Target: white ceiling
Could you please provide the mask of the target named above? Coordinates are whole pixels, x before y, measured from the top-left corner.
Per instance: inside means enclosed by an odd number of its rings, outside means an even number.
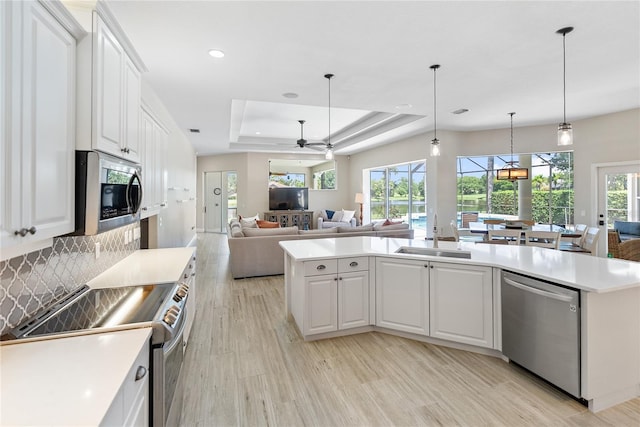
[[[295,141],[300,138],[299,119],[305,119],[305,140],[328,139],[329,85],[324,73],[336,74],[331,81],[331,142],[336,145],[336,154],[348,154],[433,129],[433,64],[442,64],[437,73],[437,127],[441,129],[465,131],[509,127],[509,111],[516,111],[514,127],[562,122],[562,36],[555,33],[561,27],[572,26],[576,29],[566,36],[567,90],[567,121],[640,107],[640,1],[281,1],[108,1],[110,7],[150,71],[145,76],[200,155],[247,151],[318,153],[314,150],[297,148]],[[206,53],[214,47],[227,53],[223,59],[214,59]],[[470,109],[464,115],[451,114],[460,107]],[[282,97],[287,91],[300,95],[294,99]],[[187,133],[190,128],[201,129],[199,134]]]

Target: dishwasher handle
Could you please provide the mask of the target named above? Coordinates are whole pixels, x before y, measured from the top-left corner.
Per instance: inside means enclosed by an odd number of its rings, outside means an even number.
[[[572,296],[550,292],[533,287],[520,283],[505,277],[503,277],[503,281],[508,284],[519,289],[536,294],[541,296],[546,297],[565,302],[572,302],[573,300]]]

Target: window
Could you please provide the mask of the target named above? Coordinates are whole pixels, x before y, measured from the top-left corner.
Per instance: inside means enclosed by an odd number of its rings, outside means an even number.
[[[313,177],[313,189],[336,189],[335,181],[336,181],[335,169],[331,169],[329,170],[314,172]]]
[[[269,187],[305,187],[305,173],[287,173],[281,174],[277,173],[273,174],[273,173],[269,175]]]
[[[377,168],[369,170],[369,190],[370,196],[369,215],[370,221],[388,219],[400,219],[410,224],[412,228],[418,230],[423,229],[426,234],[426,166],[425,161],[417,162]]]
[[[503,155],[470,157],[457,157],[457,208],[459,225],[462,213],[477,212],[480,219],[489,217],[507,219],[530,218],[539,223],[570,224],[574,222],[573,152],[555,152],[517,155],[521,167],[530,167],[530,187],[521,183],[524,181],[499,181],[495,179],[496,171],[504,166],[510,158]]]

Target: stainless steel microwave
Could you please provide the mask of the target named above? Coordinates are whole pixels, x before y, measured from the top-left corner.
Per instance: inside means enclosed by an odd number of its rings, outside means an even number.
[[[76,192],[75,221],[76,225],[74,235],[93,235],[139,221],[141,204],[143,193],[141,178],[141,166],[135,163],[96,151],[76,151]]]

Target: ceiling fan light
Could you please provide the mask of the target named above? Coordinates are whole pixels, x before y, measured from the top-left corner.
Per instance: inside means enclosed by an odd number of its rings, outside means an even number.
[[[328,160],[333,160],[334,158],[334,153],[332,148],[327,148],[326,152],[325,153],[325,159]]]
[[[436,157],[440,156],[440,149],[439,144],[440,146],[439,140],[436,138],[434,138],[431,142],[431,147],[430,154],[432,157]]]
[[[558,146],[567,146],[573,144],[573,136],[572,125],[569,123],[561,123],[558,127],[558,141],[557,139]]]

